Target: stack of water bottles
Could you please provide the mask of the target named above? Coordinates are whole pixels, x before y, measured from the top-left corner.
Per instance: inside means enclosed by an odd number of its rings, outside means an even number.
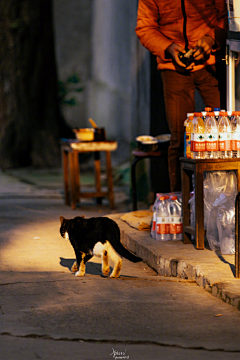
[[[153,217],[151,229],[151,236],[158,241],[165,241],[172,240],[174,241],[178,240],[182,240],[183,225],[182,210],[182,197],[181,193],[167,193],[163,194],[157,192],[155,201],[153,207]]]
[[[215,159],[222,158],[220,159],[233,158],[240,158],[240,111],[228,112],[215,108],[213,112],[210,108],[205,108],[203,112],[188,113],[187,118],[184,123],[185,130],[184,151],[184,156],[188,158],[197,159]]]

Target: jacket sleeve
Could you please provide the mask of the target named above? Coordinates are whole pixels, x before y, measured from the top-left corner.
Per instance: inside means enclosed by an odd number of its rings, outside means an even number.
[[[215,41],[216,42],[215,49],[218,50],[224,46],[226,41],[228,25],[228,21],[227,8],[226,1],[224,0],[215,0],[215,7],[217,11],[218,21],[215,25],[206,35],[210,35]]]
[[[161,58],[161,59],[165,61],[169,60],[165,58],[165,51],[173,42],[163,35],[159,30],[158,24],[159,12],[158,8],[154,1],[155,0],[139,0],[136,33],[142,45],[146,48],[153,54]]]

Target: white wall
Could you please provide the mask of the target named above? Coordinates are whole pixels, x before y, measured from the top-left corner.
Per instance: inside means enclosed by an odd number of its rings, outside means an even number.
[[[88,120],[90,116],[101,127],[106,127],[108,138],[118,140],[119,148],[117,152],[113,154],[113,158],[119,163],[129,159],[130,145],[137,135],[149,133],[150,123],[150,61],[148,52],[141,46],[135,33],[138,0],[54,0],[55,27],[57,58],[60,79],[76,71],[80,74],[85,82],[86,91],[78,96],[80,106],[66,109],[65,115],[69,124],[73,127],[89,126]]]
[[[92,50],[91,46],[92,34],[92,16],[93,0],[53,0],[54,18],[55,41],[56,55],[58,70],[59,80],[65,80],[74,73],[77,73],[83,80],[86,90],[91,74],[91,62]],[[64,113],[67,121],[71,127],[80,127],[86,125],[87,113],[87,91],[80,93],[74,93],[74,96],[79,104],[73,107],[65,107]]]

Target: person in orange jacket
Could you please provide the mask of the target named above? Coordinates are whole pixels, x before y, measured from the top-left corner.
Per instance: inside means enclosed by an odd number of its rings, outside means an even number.
[[[179,157],[183,156],[184,124],[187,112],[195,112],[195,88],[199,92],[206,106],[213,108],[220,107],[220,98],[219,83],[216,71],[216,56],[219,50],[224,48],[226,39],[228,22],[226,0],[139,0],[136,33],[142,45],[155,55],[157,60],[157,67],[161,72],[163,84],[165,106],[167,119],[171,135],[168,157],[170,182],[171,191],[181,191],[181,183]],[[187,64],[184,60],[184,56],[190,49],[192,53]]]

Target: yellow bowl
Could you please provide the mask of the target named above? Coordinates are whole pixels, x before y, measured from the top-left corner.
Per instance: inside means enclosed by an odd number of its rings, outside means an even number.
[[[92,128],[82,128],[80,129],[73,129],[74,132],[77,139],[81,141],[93,141],[94,139],[94,129]]]

